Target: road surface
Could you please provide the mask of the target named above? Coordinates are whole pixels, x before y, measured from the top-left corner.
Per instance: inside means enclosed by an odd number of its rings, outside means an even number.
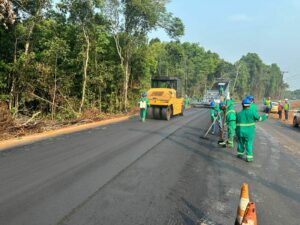
[[[254,162],[250,164],[236,158],[236,150],[220,148],[216,145],[217,137],[210,135],[208,140],[199,138],[209,124],[208,109],[191,109],[182,117],[177,117],[168,122],[152,120],[142,124],[135,118],[122,122],[62,136],[7,150],[0,153],[0,225],[128,225],[143,224],[147,225],[204,224],[234,224],[237,206],[239,201],[240,187],[243,182],[248,182],[250,187],[250,197],[257,205],[259,224],[300,225],[300,150],[299,145],[300,131],[271,119],[258,125],[254,148],[255,154]]]

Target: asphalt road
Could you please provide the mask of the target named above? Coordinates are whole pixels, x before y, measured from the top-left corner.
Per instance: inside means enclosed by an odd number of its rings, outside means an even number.
[[[271,119],[257,125],[254,162],[250,164],[236,158],[236,150],[220,148],[216,145],[217,137],[210,135],[208,140],[199,138],[210,123],[207,109],[191,109],[182,117],[177,117],[168,122],[151,120],[143,124],[135,118],[122,122],[45,140],[32,144],[7,150],[0,153],[0,225],[128,225],[143,224],[147,225],[204,224],[234,224],[237,206],[239,201],[240,187],[243,182],[249,182],[251,200],[256,202],[258,214],[258,224],[271,225],[300,225],[300,129],[295,129]]]

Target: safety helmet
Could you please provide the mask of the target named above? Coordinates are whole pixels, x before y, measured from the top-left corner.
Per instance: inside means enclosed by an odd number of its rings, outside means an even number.
[[[226,108],[226,104],[223,102],[222,101],[219,105],[219,106],[221,109],[225,109]]]
[[[212,107],[216,105],[216,104],[213,100],[211,103],[210,101],[210,106],[212,106]]]
[[[147,93],[145,92],[143,92],[142,97],[147,97]]]
[[[289,101],[288,100],[286,97],[285,101]]]
[[[254,97],[250,95],[246,97],[248,98],[248,99],[252,101],[254,100]]]
[[[251,102],[250,99],[246,98],[244,100],[243,98],[242,105],[245,106],[250,106]]]

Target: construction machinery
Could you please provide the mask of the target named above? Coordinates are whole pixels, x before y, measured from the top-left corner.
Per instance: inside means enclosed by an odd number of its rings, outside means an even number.
[[[184,106],[184,100],[181,94],[181,90],[180,79],[176,77],[153,77],[151,80],[151,88],[148,92],[147,95],[150,102],[150,106],[147,110],[147,118],[154,119],[159,119],[170,120],[171,117],[177,115],[183,115],[185,109]]]
[[[229,99],[230,97],[230,81],[229,79],[219,78],[213,85],[211,89],[205,91],[203,103],[209,103],[210,101],[214,101],[218,104],[226,99]],[[220,90],[222,86],[223,92],[224,93],[220,93]]]

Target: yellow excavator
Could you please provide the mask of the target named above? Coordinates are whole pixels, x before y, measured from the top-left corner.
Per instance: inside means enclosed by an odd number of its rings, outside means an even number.
[[[152,119],[157,119],[170,120],[172,116],[179,115],[183,115],[185,108],[184,103],[184,99],[181,95],[180,79],[176,77],[153,77],[151,80],[151,89],[147,92],[147,96],[150,102],[150,106],[147,110],[147,118]]]

